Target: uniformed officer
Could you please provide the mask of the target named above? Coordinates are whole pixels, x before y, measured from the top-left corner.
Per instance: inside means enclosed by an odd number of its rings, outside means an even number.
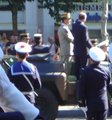
[[[92,47],[89,51],[90,61],[90,65],[89,65],[84,68],[82,68],[81,73],[81,78],[79,80],[78,93],[79,105],[82,106],[87,106],[87,120],[106,120],[108,111],[108,101],[107,90],[109,90],[109,86],[110,82],[111,74],[108,68],[108,67],[103,66],[99,63],[105,59],[105,54],[102,49],[101,49],[97,47]]]
[[[36,118],[39,114],[39,110],[25,98],[23,94],[16,88],[12,82],[10,82],[10,81],[1,65],[0,66],[0,106],[3,110],[5,112],[1,113],[0,114],[0,120],[34,120],[34,119],[36,120]],[[0,62],[1,62],[4,56],[2,49],[0,47]]]
[[[21,33],[20,36],[20,41],[22,42],[29,43],[30,41],[30,37],[29,33]]]
[[[69,74],[69,70],[70,64],[69,63],[71,60],[73,56],[73,49],[74,43],[73,45],[74,38],[69,28],[69,26],[71,23],[71,17],[70,13],[64,13],[62,16],[62,23],[58,30],[59,41],[60,45],[60,60],[65,63],[65,70],[67,74]]]
[[[71,24],[71,17],[70,13],[64,13],[62,16],[62,23],[58,30],[58,33],[60,45],[60,57],[61,61],[67,61],[68,62],[71,56],[72,54],[73,56],[73,42],[74,38],[68,26]]]
[[[49,53],[50,51],[50,50],[52,43],[51,45],[47,45],[43,43],[42,34],[40,33],[35,33],[34,36],[34,40],[35,44],[32,46],[32,50],[31,54],[45,53]]]
[[[48,46],[44,44],[43,45],[42,34],[38,33],[37,33],[35,34],[34,35],[34,41],[35,43],[32,48],[34,49],[32,50],[33,54],[42,53],[48,53],[49,51],[49,46]]]
[[[10,42],[6,44],[6,54],[16,55],[15,46],[15,44],[18,42]],[[20,36],[20,41],[22,42],[29,43],[31,38],[30,39],[29,33],[21,33]]]
[[[35,103],[35,94],[36,94],[34,90],[35,88],[38,89],[41,87],[41,82],[39,74],[37,69],[36,66],[35,66],[27,61],[26,60],[26,59],[31,51],[32,50],[30,45],[24,42],[18,42],[15,46],[16,54],[18,61],[12,65],[8,72],[8,77],[10,78],[11,82],[13,82],[18,89],[25,95],[30,102]]]

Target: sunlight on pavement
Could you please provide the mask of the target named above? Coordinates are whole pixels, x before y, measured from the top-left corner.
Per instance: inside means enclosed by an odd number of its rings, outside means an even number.
[[[71,110],[80,109],[78,105],[76,106],[65,106],[67,107],[63,106],[59,106],[59,111],[65,110],[69,111],[67,110]]]
[[[56,119],[57,120],[86,120],[85,117],[85,115],[82,109],[78,106],[59,106],[58,115]],[[109,117],[107,120],[112,120],[112,118]]]

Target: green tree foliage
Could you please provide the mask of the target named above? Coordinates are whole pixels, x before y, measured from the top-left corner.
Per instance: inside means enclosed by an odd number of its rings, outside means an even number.
[[[84,5],[86,2],[98,2],[98,0],[39,0],[37,1],[41,4],[39,4],[39,8],[47,8],[49,10],[49,14],[52,15],[50,16],[55,18],[53,19],[60,20],[60,11],[69,12],[73,12],[74,11],[76,2],[80,2],[83,3],[83,8],[84,6]]]
[[[17,22],[18,24],[17,17],[18,12],[20,9],[24,9],[26,7],[24,6],[26,1],[30,1],[30,2],[35,0],[0,0],[0,2],[7,2],[8,4],[9,9],[10,8],[12,15],[12,22],[13,30],[13,34],[18,34],[18,25]]]
[[[41,8],[47,8],[49,10],[49,14],[50,14],[52,18],[53,16],[55,20],[59,21],[60,19],[60,11],[69,12],[75,11],[74,10],[74,6],[76,2],[82,2],[83,4],[83,5],[87,2],[96,2],[99,0],[36,0],[40,3],[39,6]],[[24,9],[25,8],[24,4],[25,5],[24,3],[27,1],[35,1],[33,0],[0,0],[0,2],[7,2],[9,5],[9,7],[12,13],[12,20],[13,24],[12,22],[13,28],[13,33],[16,34],[18,33],[17,16],[18,12],[20,9]]]

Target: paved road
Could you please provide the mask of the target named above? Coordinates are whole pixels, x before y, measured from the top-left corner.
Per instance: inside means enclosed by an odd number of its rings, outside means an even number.
[[[59,109],[58,115],[56,119],[57,120],[85,120],[85,115],[83,111],[77,106],[60,106]],[[108,120],[112,120],[112,116],[111,118],[108,118]]]

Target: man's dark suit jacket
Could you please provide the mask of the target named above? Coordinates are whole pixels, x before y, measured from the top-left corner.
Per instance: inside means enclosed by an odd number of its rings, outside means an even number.
[[[77,20],[74,24],[73,22],[72,29],[72,33],[74,37],[74,55],[80,56],[83,57],[81,56],[86,56],[87,54],[87,48],[91,48],[92,46],[92,45],[89,38],[87,26],[84,24],[79,20]]]
[[[103,110],[107,110],[108,108],[108,104],[107,89],[109,88],[110,80],[111,75],[109,69],[104,67],[104,66],[93,64],[91,65],[90,65],[84,68],[82,68],[81,75],[81,77],[79,81],[78,88],[79,88],[78,90],[79,100],[86,100],[87,107],[89,112],[95,112]]]

